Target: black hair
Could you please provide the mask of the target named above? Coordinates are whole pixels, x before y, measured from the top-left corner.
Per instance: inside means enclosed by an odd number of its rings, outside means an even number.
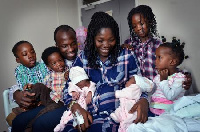
[[[56,52],[60,54],[63,59],[64,59],[62,55],[60,53],[59,48],[58,48],[54,46],[50,47],[49,47],[44,50],[41,57],[45,64],[48,65],[48,57],[52,54]]]
[[[88,26],[88,30],[86,39],[85,44],[84,52],[86,56],[88,59],[88,63],[89,67],[94,68],[99,68],[100,65],[98,64],[97,59],[98,55],[95,43],[95,38],[98,33],[99,33],[102,28],[110,28],[116,41],[116,43],[114,47],[112,48],[111,55],[110,53],[111,59],[110,57],[111,64],[115,64],[120,51],[120,45],[119,28],[117,22],[115,21],[113,17],[104,12],[98,12],[94,13]]]
[[[56,35],[58,31],[65,32],[70,32],[71,30],[72,34],[73,32],[76,37],[76,33],[74,29],[68,25],[61,25],[55,29],[54,34],[54,40],[56,43]]]
[[[185,43],[183,42],[184,43],[180,43],[180,39],[176,39],[176,37],[174,37],[172,38],[172,42],[166,42],[166,38],[163,36],[161,36],[163,44],[160,45],[160,47],[166,47],[171,49],[173,55],[174,55],[178,58],[178,62],[177,66],[181,64],[183,61],[183,60],[188,58],[188,56],[185,56],[184,49]]]
[[[32,45],[30,42],[22,40],[22,41],[17,42],[12,49],[12,51],[15,57],[19,57],[17,55],[17,50],[18,46],[20,46],[22,44],[27,43],[31,45]]]
[[[153,12],[152,11],[151,7],[150,7],[146,5],[140,5],[132,9],[129,13],[127,18],[130,32],[131,37],[133,37],[137,36],[134,31],[132,24],[132,17],[133,15],[138,14],[143,15],[143,17],[147,20],[149,29],[149,35],[158,37],[157,28],[157,23],[155,18],[156,18]]]

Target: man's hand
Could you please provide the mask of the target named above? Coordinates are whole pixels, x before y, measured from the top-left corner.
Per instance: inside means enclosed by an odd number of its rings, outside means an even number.
[[[134,121],[134,123],[138,124],[137,123],[139,122],[144,123],[148,120],[148,103],[147,99],[143,98],[141,99],[133,106],[129,112],[129,113],[133,113],[137,111],[137,117]]]
[[[84,119],[84,123],[80,125],[81,129],[81,131],[86,131],[86,130],[90,125],[92,122],[92,117],[89,112],[84,109],[77,103],[75,103],[71,108],[72,113],[75,113],[75,111],[79,111],[81,115],[82,115]],[[78,129],[79,129],[79,127],[75,127]]]
[[[21,107],[27,109],[33,105],[35,104],[31,103],[35,100],[28,97],[34,97],[35,95],[35,93],[31,93],[27,91],[15,91],[13,95],[14,99],[15,99],[17,104]]]
[[[185,75],[185,81],[183,82],[183,86],[185,90],[189,90],[192,84],[192,77],[190,73],[186,72]]]

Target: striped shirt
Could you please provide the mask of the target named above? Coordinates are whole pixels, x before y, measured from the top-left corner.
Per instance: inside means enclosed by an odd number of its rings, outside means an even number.
[[[156,58],[155,54],[156,48],[158,48],[161,43],[161,42],[158,38],[154,38],[152,37],[147,40],[148,41],[142,42],[138,37],[134,37],[136,38],[126,40],[124,43],[127,44],[129,44],[133,46],[134,52],[135,53],[140,65],[141,72],[142,76],[146,77],[152,80],[157,74],[157,72],[155,68],[155,62]]]
[[[167,80],[160,81],[160,75],[157,75],[154,79],[154,83],[155,83],[157,87],[156,86],[156,91],[154,93],[151,98],[151,102],[150,106],[151,108],[150,110],[155,114],[159,115],[171,107],[171,104],[173,104],[173,101],[176,100],[181,97],[184,96],[185,91],[182,85],[185,78],[185,75],[180,72],[179,73],[175,73],[169,76]]]
[[[103,62],[98,58],[97,60],[100,65],[100,68],[96,69],[91,69],[93,68],[88,67],[88,62],[86,57],[82,51],[77,57],[74,63],[74,66],[78,66],[83,67],[86,72],[88,75],[90,80],[96,83],[96,90],[94,94],[93,100],[91,105],[88,106],[88,111],[90,111],[94,115],[100,113],[104,113],[104,112],[108,113],[108,116],[113,111],[119,106],[119,100],[115,98],[115,91],[124,88],[125,86],[126,81],[128,81],[130,77],[136,74],[140,74],[140,70],[138,68],[137,61],[133,52],[126,50],[122,50],[119,56],[118,56],[116,64],[112,65],[109,59],[104,62]],[[71,97],[68,93],[68,85],[66,82],[66,86],[64,92],[64,100],[65,104],[69,104],[70,100],[71,102]],[[143,94],[144,97],[147,94]]]
[[[51,73],[47,75],[44,79],[44,83],[47,87],[51,89],[50,95],[51,99],[57,103],[59,102],[57,101],[62,101],[62,96],[63,96],[62,92],[64,87],[65,87],[66,80],[64,76],[65,72],[56,72],[52,71]]]
[[[15,71],[15,75],[17,82],[18,87],[19,85],[20,90],[23,90],[23,88],[26,84],[30,83],[28,84],[42,83],[44,79],[48,72],[48,68],[46,66],[43,62],[36,62],[36,64],[33,68],[29,68],[21,64],[20,65],[16,67]]]

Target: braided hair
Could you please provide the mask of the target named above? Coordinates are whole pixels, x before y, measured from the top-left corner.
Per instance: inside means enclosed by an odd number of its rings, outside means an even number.
[[[171,49],[173,55],[177,57],[178,58],[178,62],[177,66],[181,64],[183,61],[183,60],[188,58],[188,56],[185,56],[184,49],[185,43],[183,42],[184,43],[180,43],[180,39],[176,39],[176,37],[174,37],[172,38],[172,42],[166,42],[166,38],[163,36],[161,36],[163,44],[160,45],[160,47],[166,47]]]
[[[89,67],[94,68],[99,68],[100,66],[97,61],[98,53],[96,48],[95,39],[95,38],[102,28],[110,28],[115,39],[116,39],[116,43],[114,47],[113,47],[111,52],[110,53],[110,60],[112,64],[115,64],[120,51],[120,45],[119,28],[117,22],[111,16],[104,12],[97,12],[95,13],[94,13],[88,26],[88,31],[85,43],[86,44],[84,50],[85,54],[88,59],[88,63]]]
[[[140,5],[132,9],[129,13],[127,18],[130,32],[131,36],[131,37],[135,37],[137,36],[135,32],[134,31],[132,24],[132,19],[133,15],[138,14],[140,14],[140,16],[142,15],[147,21],[149,29],[149,34],[150,36],[154,36],[158,37],[157,28],[157,23],[155,18],[156,18],[150,7],[146,5]]]

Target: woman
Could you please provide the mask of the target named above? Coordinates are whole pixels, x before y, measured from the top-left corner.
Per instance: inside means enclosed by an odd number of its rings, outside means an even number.
[[[64,98],[65,104],[69,104],[70,108],[73,113],[78,110],[82,115],[84,119],[84,124],[80,125],[80,129],[83,131],[87,130],[92,132],[97,131],[101,132],[104,131],[108,132],[111,131],[118,131],[118,124],[116,123],[109,117],[111,112],[113,112],[119,105],[119,100],[115,99],[115,90],[121,89],[125,87],[125,83],[135,74],[139,74],[140,72],[134,54],[130,51],[120,48],[120,44],[119,31],[118,25],[114,19],[106,13],[102,12],[96,12],[92,17],[90,23],[88,27],[88,31],[85,48],[83,52],[78,56],[74,63],[74,66],[79,66],[84,68],[89,77],[89,79],[97,84],[95,93],[93,99],[92,103],[88,107],[88,111],[87,111],[80,107],[81,106],[72,100],[68,93],[68,86],[67,83],[64,92]],[[147,96],[143,93],[141,98],[132,108],[131,112],[137,111],[138,115],[134,123],[141,122],[143,123],[147,121],[148,103],[145,97]],[[64,131],[74,130],[70,123],[65,127]]]

